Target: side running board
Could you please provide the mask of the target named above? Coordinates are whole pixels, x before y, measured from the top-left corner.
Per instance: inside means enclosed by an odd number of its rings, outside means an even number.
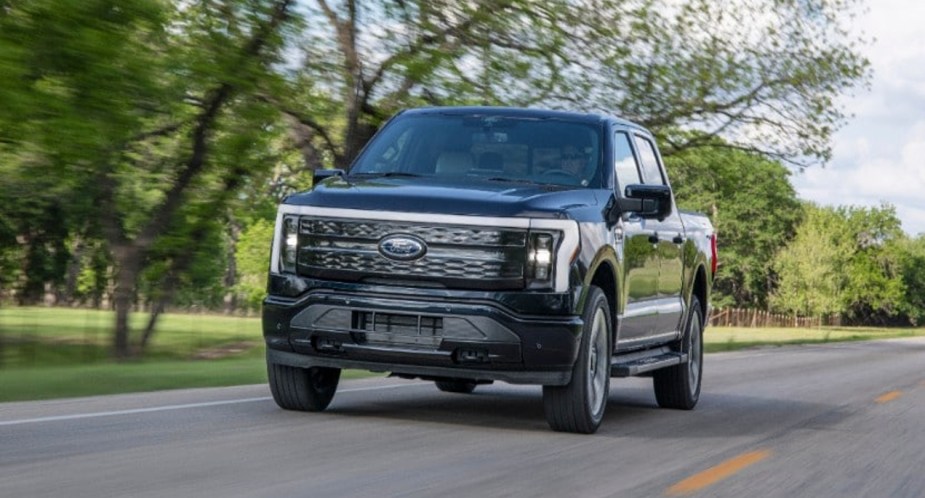
[[[676,365],[684,363],[688,361],[688,354],[673,351],[668,347],[664,347],[649,350],[619,355],[612,358],[611,365],[611,377],[625,377],[634,376],[662,368]]]

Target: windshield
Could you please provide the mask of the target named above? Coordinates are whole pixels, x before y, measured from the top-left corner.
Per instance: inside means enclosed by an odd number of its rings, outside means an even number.
[[[390,123],[369,145],[350,171],[350,175],[425,176],[456,178],[480,178],[492,181],[505,181],[599,188],[601,184],[601,144],[599,127],[592,124],[554,119],[544,119],[483,114],[461,115],[430,114],[400,116]]]

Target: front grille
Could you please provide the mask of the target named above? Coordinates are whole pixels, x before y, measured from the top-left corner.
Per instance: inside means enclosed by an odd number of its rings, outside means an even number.
[[[522,229],[468,226],[445,226],[422,223],[376,222],[365,220],[337,220],[302,217],[300,223],[298,270],[301,275],[321,278],[358,281],[366,279],[381,281],[383,277],[432,285],[436,283],[448,288],[522,288],[526,251],[527,231]],[[415,236],[427,244],[427,252],[423,257],[410,261],[400,261],[385,257],[379,251],[379,242],[385,237],[398,234]]]
[[[387,235],[399,233],[413,235],[421,238],[429,244],[440,244],[460,246],[524,247],[526,240],[526,230],[492,228],[441,226],[387,222],[376,222],[356,220],[336,220],[301,217],[300,228],[302,234],[336,239],[379,240]]]

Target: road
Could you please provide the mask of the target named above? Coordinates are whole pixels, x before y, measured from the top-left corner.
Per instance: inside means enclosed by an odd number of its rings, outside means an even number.
[[[925,497],[925,339],[916,339],[764,349],[707,355],[703,391],[699,406],[692,412],[657,409],[649,379],[614,380],[604,425],[595,436],[551,433],[543,418],[540,388],[497,383],[467,395],[441,393],[430,383],[377,378],[344,382],[328,411],[319,415],[279,411],[264,386],[175,391],[40,402],[0,404],[0,497],[204,496],[460,496],[647,497],[652,496]]]

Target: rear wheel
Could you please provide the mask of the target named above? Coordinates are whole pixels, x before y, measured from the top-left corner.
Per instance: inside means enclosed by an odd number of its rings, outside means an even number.
[[[341,370],[334,368],[313,367],[309,368],[300,368],[268,362],[268,377],[272,395],[276,403],[283,409],[303,411],[322,411],[327,408],[334,396],[339,380]]]
[[[612,328],[612,320],[606,296],[600,288],[592,286],[589,291],[587,305],[583,316],[584,326],[582,333],[578,358],[574,367],[570,383],[565,386],[544,386],[543,391],[544,408],[547,421],[552,429],[558,431],[590,434],[597,430],[603,418],[609,394],[610,366],[610,332]]]
[[[660,407],[688,410],[693,409],[698,402],[701,389],[703,349],[703,321],[701,308],[698,297],[694,296],[691,302],[691,310],[681,345],[681,351],[688,353],[688,363],[665,368],[654,372],[653,381],[654,389],[657,401]]]
[[[457,379],[447,379],[443,380],[439,380],[435,381],[436,386],[440,391],[452,393],[468,394],[473,392],[477,384],[477,382],[473,380]]]

